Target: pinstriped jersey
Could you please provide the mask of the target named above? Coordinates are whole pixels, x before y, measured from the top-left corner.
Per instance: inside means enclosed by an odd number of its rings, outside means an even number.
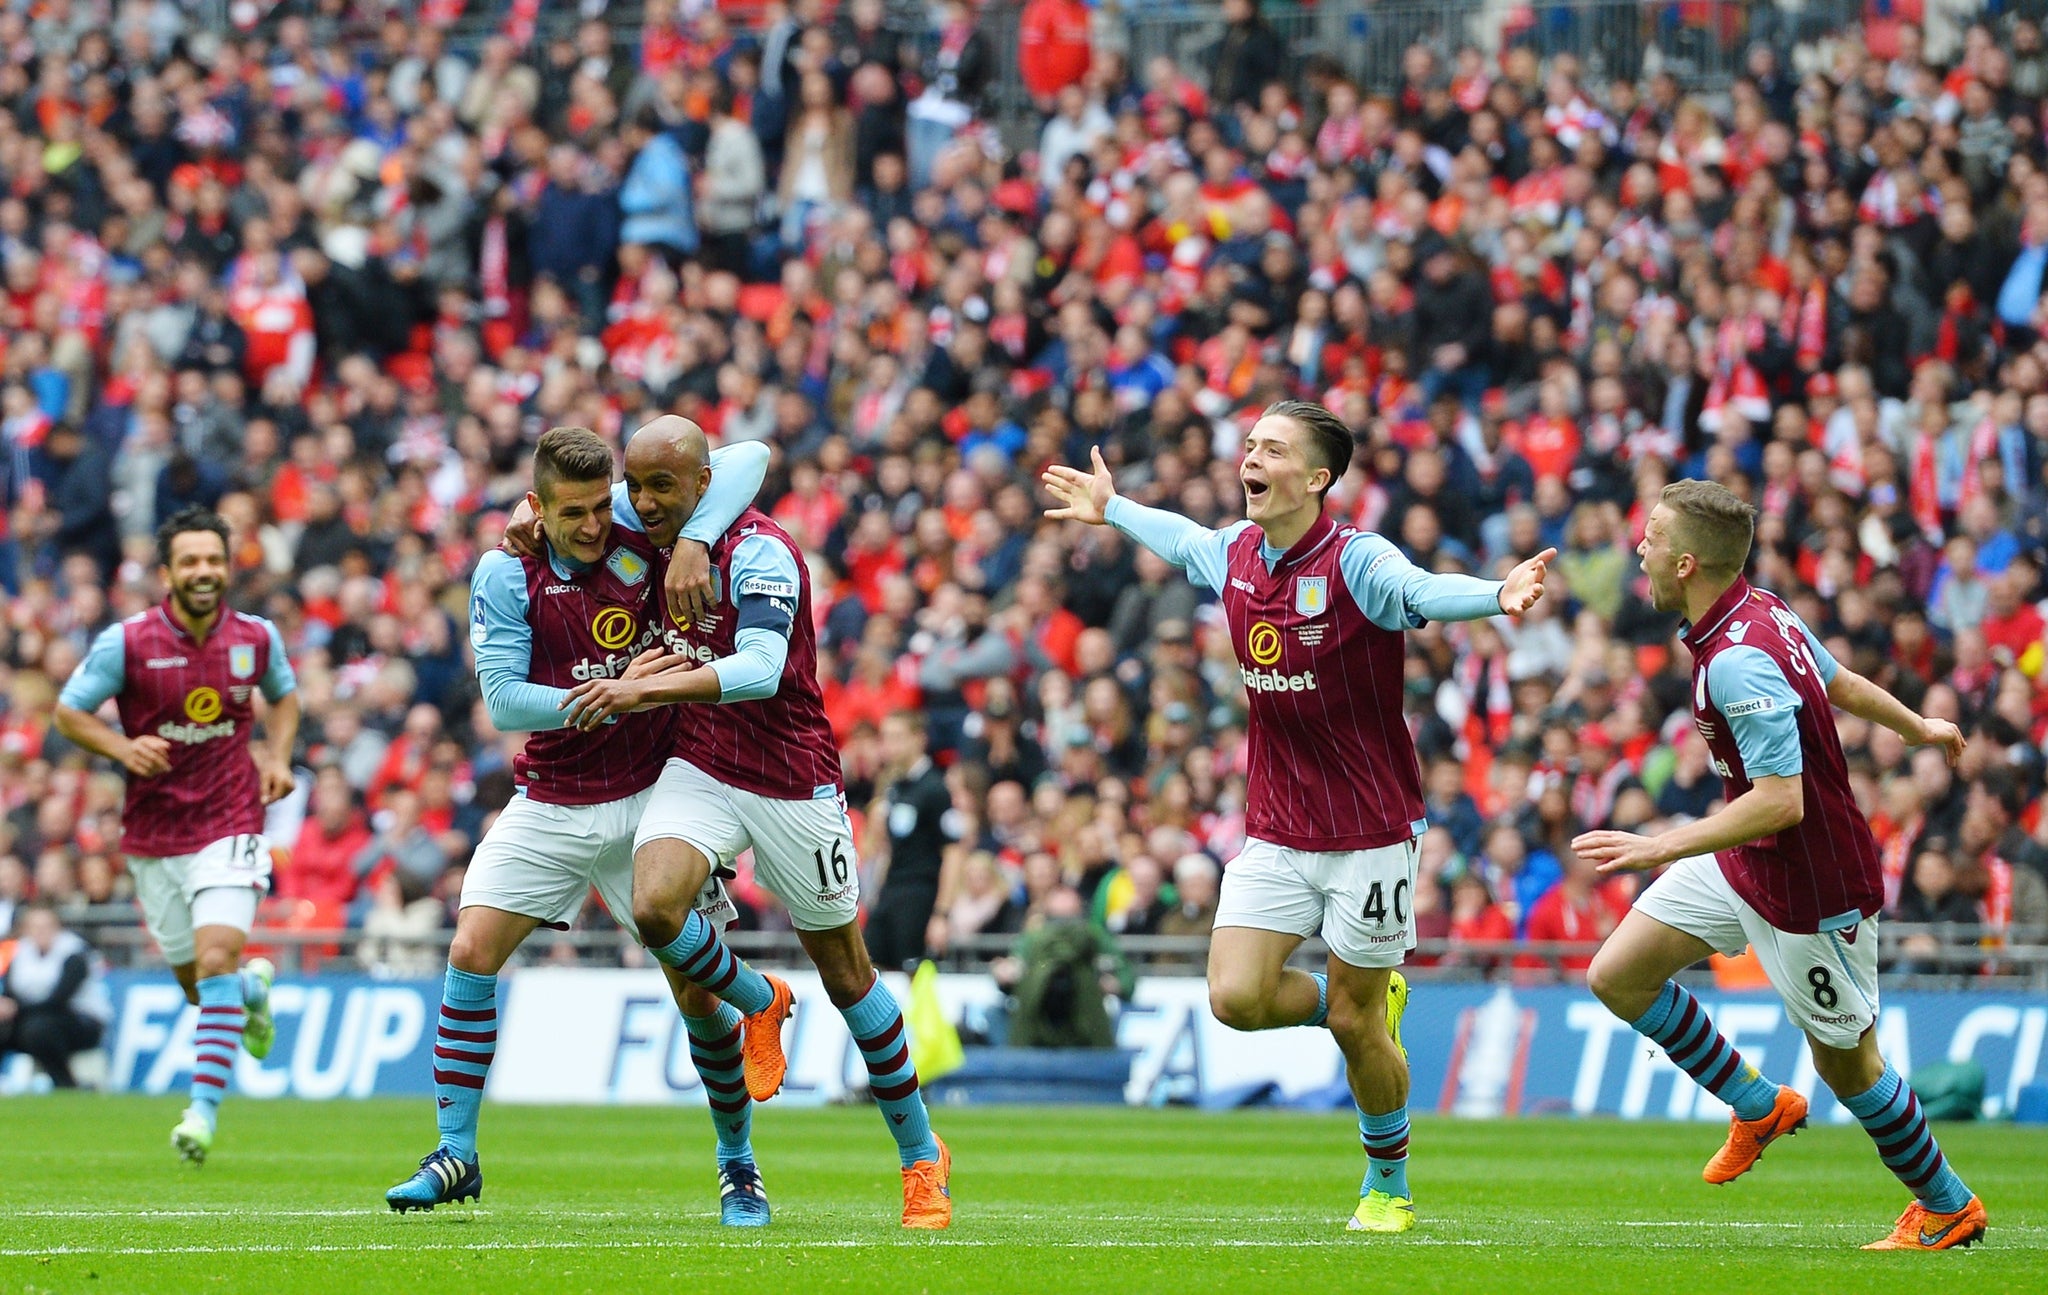
[[[1406,841],[1421,832],[1425,813],[1417,756],[1402,710],[1405,657],[1404,635],[1373,623],[1355,599],[1339,564],[1346,546],[1359,531],[1334,524],[1325,516],[1269,570],[1257,528],[1248,526],[1230,541],[1222,602],[1249,699],[1247,835],[1300,850],[1324,852],[1369,849]]]
[[[151,778],[128,777],[123,820],[123,850],[133,856],[164,857],[191,853],[225,837],[262,832],[265,818],[259,775],[248,748],[254,728],[253,693],[272,672],[273,630],[267,620],[224,609],[204,643],[198,642],[174,618],[167,603],[122,622],[123,677],[115,699],[123,732],[131,736],[156,735],[169,743],[170,772]]]
[[[543,556],[524,557],[528,621],[532,629],[530,682],[566,690],[588,680],[618,677],[656,638],[654,617],[661,590],[661,564],[645,536],[614,525],[603,557],[585,570],[564,576]],[[532,733],[514,765],[515,777],[531,801],[564,805],[603,804],[633,796],[654,784],[670,752],[674,708],[663,707],[622,716],[588,733],[571,728]]]
[[[1826,663],[1817,659],[1810,635],[1796,613],[1777,596],[1739,579],[1683,637],[1694,654],[1693,689],[1695,724],[1708,745],[1730,801],[1749,791],[1754,784],[1731,724],[1779,707],[1796,707],[1803,817],[1794,827],[1720,853],[1716,858],[1731,887],[1775,928],[1799,935],[1849,925],[1878,913],[1882,907],[1882,872],[1878,847],[1852,791],[1824,677]],[[1753,696],[1716,696],[1710,676],[1725,681],[1731,673],[1711,669],[1716,658],[1739,649],[1755,649],[1774,663],[1791,693],[1776,688]]]
[[[787,657],[774,695],[754,700],[675,707],[674,753],[731,787],[778,799],[810,799],[840,790],[842,773],[837,745],[825,713],[817,672],[817,648],[808,571],[798,547],[785,531],[757,509],[748,508],[709,550],[714,584],[712,610],[695,623],[675,621],[658,598],[665,647],[705,665],[734,653],[740,625],[738,600],[750,591],[735,588],[734,556],[741,542],[756,537],[787,548],[795,566],[795,588],[763,590],[761,594],[788,600],[791,620]]]

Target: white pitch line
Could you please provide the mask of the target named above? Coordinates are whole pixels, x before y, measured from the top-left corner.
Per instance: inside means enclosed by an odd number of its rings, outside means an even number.
[[[21,1219],[129,1219],[142,1221],[282,1219],[299,1218],[383,1218],[393,1213],[386,1207],[368,1205],[355,1208],[295,1209],[65,1209],[8,1211],[6,1217]],[[1057,1222],[1070,1224],[1135,1223],[1198,1225],[1265,1225],[1316,1224],[1328,1221],[1295,1215],[1220,1215],[1055,1213],[1014,1211],[997,1208],[976,1208],[976,1219],[998,1219],[1008,1222]],[[510,1222],[532,1219],[647,1220],[648,1212],[517,1207],[507,1210],[475,1209],[461,1210],[449,1218],[501,1219]],[[713,1218],[710,1211],[667,1215],[671,1218]]]
[[[1282,1239],[1243,1238],[1200,1241],[1106,1239],[1091,1241],[1021,1242],[988,1239],[931,1237],[887,1240],[861,1238],[733,1241],[711,1239],[482,1242],[457,1245],[380,1243],[285,1245],[9,1248],[0,1250],[0,1257],[27,1258],[72,1257],[140,1257],[267,1254],[456,1253],[577,1251],[706,1250],[755,1251],[940,1248],[1104,1250],[1136,1250],[1206,1248],[1229,1249],[1296,1249],[1306,1247],[1373,1246],[1375,1241],[1342,1237]],[[1520,1240],[1410,1236],[1392,1244],[1399,1247],[1449,1247],[1509,1250],[1525,1248]],[[1640,1243],[1629,1247],[1696,1251],[1714,1248],[1709,1241]],[[1831,1252],[1842,1248],[1837,1244],[1811,1244],[1780,1247]]]
[[[269,1218],[387,1219],[388,1208],[365,1206],[360,1208],[219,1210],[111,1209],[9,1211],[8,1218],[49,1220],[128,1219],[146,1222],[197,1219],[232,1221]],[[1078,1214],[981,1208],[973,1211],[973,1219],[1012,1222],[1055,1222],[1070,1225],[1129,1223],[1182,1226],[1322,1226],[1332,1220],[1292,1215]],[[1844,1221],[1644,1220],[1606,1220],[1609,1226],[1638,1229],[1867,1231],[1870,1224]],[[645,1220],[644,1211],[580,1210],[537,1207],[506,1210],[472,1209],[446,1216],[458,1220],[490,1220],[513,1224],[527,1220]],[[1461,1231],[1529,1226],[1516,1220],[1473,1220],[1445,1217],[1428,1220],[1428,1228]],[[2048,1225],[1999,1225],[1995,1232],[2001,1236],[2048,1236]],[[1255,1238],[1240,1242],[1221,1240],[1146,1244],[1297,1244]],[[893,1244],[861,1240],[841,1242],[815,1240],[780,1244],[853,1245]],[[668,1215],[674,1219],[709,1219],[709,1212]],[[1057,1242],[1075,1247],[1096,1244],[1142,1244],[1137,1242]],[[1482,1238],[1461,1240],[1460,1244],[1497,1244]],[[0,1254],[35,1254],[56,1252],[20,1250]],[[682,1244],[739,1244],[689,1241]],[[295,1246],[284,1251],[309,1249]],[[1502,1245],[1519,1243],[1502,1239]]]
[[[898,1248],[933,1246],[948,1248],[1177,1249],[1205,1246],[1216,1248],[1290,1248],[1368,1243],[1335,1238],[1277,1239],[1221,1239],[1209,1241],[1119,1240],[1026,1243],[972,1238],[921,1238],[900,1240],[816,1239],[779,1242],[773,1241],[674,1240],[485,1242],[460,1245],[384,1243],[281,1245],[131,1247],[68,1247],[0,1249],[0,1257],[73,1257],[250,1254],[299,1254],[607,1250],[766,1250]],[[1490,1241],[1414,1238],[1402,1244],[1488,1246]]]

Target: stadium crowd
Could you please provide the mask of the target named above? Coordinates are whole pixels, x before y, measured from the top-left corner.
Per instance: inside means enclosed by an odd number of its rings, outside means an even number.
[[[1524,619],[1413,633],[1406,692],[1432,810],[1416,907],[1425,938],[1597,940],[1630,899],[1569,852],[1577,831],[1709,813],[1721,786],[1687,713],[1688,665],[1631,552],[1663,483],[1711,475],[1761,508],[1754,578],[1785,595],[1843,661],[1970,734],[1961,768],[1843,719],[1857,787],[1882,843],[1893,916],[2000,931],[2048,926],[2048,826],[2039,811],[2048,705],[2042,576],[2048,556],[2048,49],[2034,20],[1976,24],[1934,62],[1912,23],[1843,31],[1795,51],[1756,45],[1728,95],[1698,98],[1670,74],[1603,82],[1564,52],[1408,49],[1399,84],[1356,84],[1343,56],[1290,50],[1249,0],[1223,0],[1224,38],[1200,63],[1129,65],[1111,23],[1074,0],[1031,0],[1016,50],[996,45],[969,0],[943,0],[913,22],[873,0],[775,2],[762,12],[653,0],[633,41],[603,17],[538,35],[535,0],[516,0],[473,54],[452,49],[453,4],[288,3],[253,27],[208,33],[172,0],[42,0],[0,7],[0,587],[0,916],[35,898],[66,914],[127,895],[117,843],[121,776],[69,749],[49,725],[55,695],[95,630],[158,599],[151,528],[181,504],[212,504],[234,524],[235,603],[278,623],[301,680],[303,795],[283,808],[272,921],[363,928],[394,950],[448,923],[467,853],[510,794],[517,737],[492,731],[474,688],[465,626],[468,574],[525,490],[528,451],[543,428],[575,423],[617,440],[662,410],[777,451],[762,505],[809,554],[827,695],[882,919],[877,960],[893,963],[1074,904],[1115,933],[1203,934],[1244,825],[1243,689],[1220,618],[1175,572],[1107,530],[1041,523],[1038,470],[1101,445],[1127,494],[1222,526],[1241,514],[1236,447],[1263,405],[1295,395],[1325,402],[1355,429],[1360,452],[1328,506],[1431,568],[1493,573],[1551,544],[1561,549],[1549,597]],[[1012,58],[1040,114],[1028,147],[1006,148],[986,92]],[[780,919],[742,873],[749,923]]]

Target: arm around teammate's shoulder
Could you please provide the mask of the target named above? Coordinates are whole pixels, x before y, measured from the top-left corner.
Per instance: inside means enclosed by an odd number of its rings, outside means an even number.
[[[688,522],[682,528],[680,537],[708,545],[716,542],[754,502],[765,479],[772,453],[765,443],[748,441],[724,446],[711,452],[709,462],[712,472],[712,480]]]

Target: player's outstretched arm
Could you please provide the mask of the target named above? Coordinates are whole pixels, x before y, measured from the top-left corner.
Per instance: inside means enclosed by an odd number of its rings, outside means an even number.
[[[1098,447],[1091,449],[1092,471],[1087,473],[1062,465],[1052,465],[1043,475],[1042,482],[1060,505],[1045,512],[1049,520],[1074,520],[1093,525],[1109,525],[1187,573],[1193,583],[1219,593],[1227,576],[1228,544],[1247,522],[1223,531],[1211,530],[1177,513],[1142,506],[1119,495]]]
[[[1717,853],[1796,826],[1804,814],[1802,775],[1785,776],[1758,776],[1752,787],[1717,814],[1654,836],[1608,830],[1583,833],[1572,842],[1572,849],[1582,857],[1595,862],[1601,873],[1649,870],[1688,857]]]
[[[1843,711],[1892,730],[1911,746],[1939,745],[1951,766],[1958,762],[1965,746],[1965,739],[1959,728],[1950,721],[1918,715],[1875,683],[1845,667],[1840,667],[1826,687],[1830,703]]]
[[[1548,563],[1557,553],[1548,549],[1517,566],[1503,583],[1455,573],[1432,573],[1415,566],[1384,536],[1362,532],[1352,537],[1339,561],[1348,590],[1369,619],[1383,629],[1401,631],[1419,628],[1429,621],[1452,622],[1483,619],[1502,614],[1520,615],[1542,598]]]

